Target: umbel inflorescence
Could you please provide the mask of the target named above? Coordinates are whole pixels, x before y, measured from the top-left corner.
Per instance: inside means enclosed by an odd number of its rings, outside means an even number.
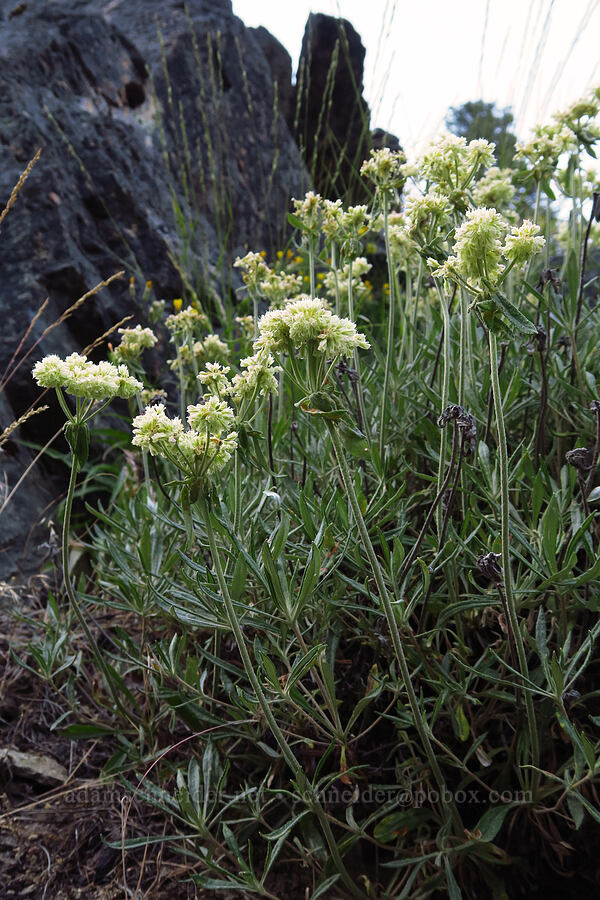
[[[109,400],[117,397],[126,399],[130,398],[143,389],[143,384],[132,376],[125,364],[114,365],[105,361],[94,363],[88,360],[86,356],[73,353],[63,360],[55,355],[47,356],[33,367],[32,375],[40,386],[47,388],[61,389],[74,396],[93,401]]]

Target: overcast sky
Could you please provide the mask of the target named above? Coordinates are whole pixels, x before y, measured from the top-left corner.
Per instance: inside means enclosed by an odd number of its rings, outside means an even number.
[[[410,155],[442,129],[447,108],[467,100],[483,99],[514,108],[518,136],[526,137],[527,129],[585,93],[590,86],[600,82],[600,0],[233,0],[234,11],[248,25],[264,25],[287,47],[296,65],[306,20],[310,11],[340,15],[350,20],[366,45],[365,89],[372,111],[372,127],[380,126],[396,134]]]

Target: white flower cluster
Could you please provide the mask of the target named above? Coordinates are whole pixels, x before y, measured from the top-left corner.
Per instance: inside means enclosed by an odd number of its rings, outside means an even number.
[[[493,144],[483,139],[478,139],[467,143],[466,139],[452,134],[446,134],[431,143],[418,163],[419,176],[429,184],[435,184],[441,190],[446,192],[465,188],[480,168],[493,166],[495,158],[495,149]]]
[[[406,213],[408,232],[411,237],[421,237],[428,239],[430,231],[449,222],[451,213],[451,207],[446,197],[434,190],[430,190],[426,195],[413,197],[407,202]]]
[[[533,176],[538,179],[550,176],[556,168],[560,155],[576,147],[572,132],[563,125],[545,125],[534,127],[532,136],[528,141],[517,143],[516,158],[524,160]]]
[[[276,392],[278,385],[276,374],[280,371],[280,367],[275,365],[275,361],[271,353],[264,349],[260,349],[253,356],[243,359],[240,364],[244,371],[234,376],[232,380],[232,393],[237,403],[241,404],[245,401],[254,399],[256,396]]]
[[[473,188],[473,198],[476,205],[485,207],[504,208],[508,207],[513,200],[516,189],[512,182],[512,171],[506,168],[502,169],[492,165]]]
[[[146,450],[153,456],[161,456],[169,460],[182,469],[187,477],[197,480],[214,474],[225,466],[237,446],[237,432],[232,432],[222,437],[223,426],[219,428],[220,424],[233,423],[233,411],[224,404],[229,410],[229,416],[225,411],[218,412],[213,404],[209,408],[204,420],[198,418],[200,406],[188,406],[188,421],[200,422],[204,430],[198,432],[194,427],[186,431],[180,418],[171,418],[166,414],[164,404],[160,403],[149,407],[133,420],[133,433],[132,444]],[[214,432],[210,430],[214,425],[218,430]]]
[[[523,266],[537,253],[543,250],[545,243],[544,237],[540,235],[540,227],[529,220],[524,220],[520,226],[512,228],[510,233],[506,237],[502,252],[505,258],[517,266]]]
[[[294,209],[295,214],[302,224],[305,231],[310,234],[316,235],[320,228],[323,214],[322,207],[322,200],[321,195],[308,191],[303,200],[293,199]]]
[[[47,356],[33,367],[32,375],[40,386],[48,388],[62,389],[75,396],[97,401],[111,399],[117,397],[128,399],[143,390],[143,384],[131,376],[126,366],[121,364],[117,366],[105,361],[95,364],[82,355],[74,352],[64,360],[55,355]]]
[[[285,272],[279,273],[269,270],[267,275],[259,284],[260,292],[270,306],[281,306],[285,300],[300,293],[302,286],[302,276]]]
[[[456,231],[453,253],[442,266],[434,260],[429,261],[434,276],[454,279],[461,278],[471,286],[476,287],[484,282],[492,287],[499,282],[505,269],[502,258],[514,265],[520,266],[529,261],[533,255],[540,251],[545,245],[544,238],[539,235],[540,227],[526,219],[521,226],[512,228],[508,235],[508,224],[494,208],[482,208],[468,211],[464,222]]]
[[[352,284],[353,290],[357,290],[363,286],[362,277],[372,269],[372,265],[363,257],[358,257],[352,261]],[[348,294],[350,271],[350,264],[348,263],[341,268],[338,274],[337,281],[338,290],[343,294]],[[323,281],[329,296],[333,299],[336,295],[336,280],[334,272],[328,272]]]
[[[243,257],[238,257],[234,263],[234,267],[243,269],[242,278],[245,284],[251,289],[255,289],[259,286],[260,282],[268,276],[270,270],[264,261],[264,255],[257,252],[249,252]]]
[[[229,356],[229,346],[215,334],[210,334],[199,340],[194,342],[191,348],[186,344],[179,346],[179,361],[177,358],[168,360],[168,364],[173,371],[177,371],[180,363],[187,365],[191,364],[192,360],[192,353],[195,360],[202,363],[220,361],[226,361]]]
[[[187,306],[179,312],[169,315],[165,321],[165,325],[172,333],[173,338],[184,336],[188,336],[208,326],[209,322],[207,316],[203,313],[198,312],[193,306]]]
[[[218,397],[230,393],[230,383],[227,376],[230,370],[229,366],[224,366],[217,362],[207,362],[203,371],[200,372],[197,377],[199,382],[203,385],[206,390]]]
[[[405,264],[415,257],[418,249],[418,245],[410,235],[407,223],[399,221],[389,225],[389,239],[391,255],[396,264]]]
[[[361,165],[361,174],[369,178],[378,188],[397,188],[404,182],[403,164],[407,161],[403,151],[393,151],[389,148],[385,148],[370,151],[370,158]]]
[[[295,349],[303,353],[316,351],[330,357],[351,356],[356,348],[368,349],[370,345],[363,334],[357,332],[355,324],[348,319],[342,319],[330,312],[325,299],[304,297],[290,303],[280,310],[269,310],[258,322],[259,336],[254,346],[272,353]]]
[[[121,336],[121,341],[118,347],[114,351],[114,356],[118,361],[137,360],[142,354],[145,349],[151,348],[156,344],[157,339],[153,331],[149,328],[143,328],[139,324],[134,328],[121,328],[117,331]]]
[[[222,432],[230,429],[234,422],[234,413],[231,407],[224,401],[211,394],[201,404],[187,406],[187,420],[190,428],[198,432],[220,436]]]

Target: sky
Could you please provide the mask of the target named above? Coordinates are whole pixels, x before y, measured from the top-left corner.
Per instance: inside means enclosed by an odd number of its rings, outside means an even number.
[[[333,14],[348,19],[360,34],[367,51],[365,63],[365,95],[372,109],[371,127],[381,127],[397,135],[410,158],[442,130],[448,107],[479,98],[513,108],[517,136],[525,138],[530,127],[548,120],[551,114],[582,96],[593,85],[600,83],[600,0],[233,0],[234,11],[248,26],[264,25],[290,51],[295,71],[306,20],[311,11]]]

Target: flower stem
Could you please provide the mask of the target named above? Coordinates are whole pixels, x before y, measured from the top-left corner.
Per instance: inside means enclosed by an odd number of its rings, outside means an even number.
[[[206,497],[201,491],[199,502],[214,567],[230,626],[234,634],[246,674],[252,686],[266,721],[294,777],[296,783],[307,805],[316,815],[319,821],[336,869],[353,897],[364,900],[365,896],[347,871],[340,854],[339,849],[326,814],[316,792],[312,786],[290,747],[272,712],[271,707],[258,678],[248,652],[245,640],[225,578],[221,563]]]
[[[490,370],[498,438],[498,449],[500,460],[501,502],[501,526],[502,564],[506,602],[511,629],[515,638],[520,673],[523,681],[525,702],[533,767],[539,766],[539,741],[532,697],[527,683],[529,679],[529,671],[516,609],[513,589],[510,550],[510,521],[508,471],[508,455],[498,371],[497,338],[495,334],[488,332],[488,337],[490,356]]]
[[[92,652],[94,660],[103,674],[113,701],[118,711],[127,721],[132,722],[131,716],[124,709],[114,687],[113,681],[104,658],[90,629],[81,610],[76,590],[72,584],[69,569],[69,536],[72,507],[78,472],[78,466],[76,460],[72,456],[71,474],[65,504],[62,540],[62,558],[63,576],[66,592],[73,610],[85,635]]]
[[[341,473],[344,485],[364,549],[368,557],[377,587],[382,608],[388,623],[393,645],[408,698],[415,726],[431,770],[443,798],[451,798],[432,746],[428,727],[411,680],[411,675],[403,648],[396,618],[389,593],[385,584],[384,575],[371,540],[358,502],[349,468],[345,458],[343,447],[335,424],[331,421],[327,421],[327,426]],[[453,822],[459,833],[463,829],[460,817],[453,800],[449,799],[449,807]]]
[[[388,328],[383,390],[380,417],[379,442],[379,454],[382,464],[384,460],[386,432],[386,424],[390,375],[393,362],[395,307],[395,274],[393,268],[389,236],[389,197],[387,191],[383,192],[383,200],[384,233],[387,259],[389,292]]]
[[[443,290],[436,280],[441,307],[443,322],[443,361],[441,403],[441,411],[445,410],[448,405],[449,397],[450,354],[451,350],[450,337],[450,320],[448,303]],[[445,429],[440,430],[440,448],[437,481],[437,493],[441,491],[444,479],[447,438]],[[443,524],[443,510],[441,504],[436,510],[436,523],[438,536],[441,536]]]

